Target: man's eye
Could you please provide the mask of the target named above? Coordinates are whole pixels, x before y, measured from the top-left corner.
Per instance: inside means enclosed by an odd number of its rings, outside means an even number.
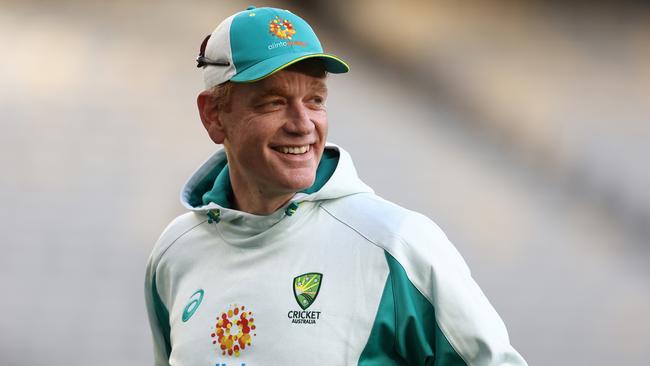
[[[283,105],[284,101],[281,99],[274,99],[270,100],[267,100],[257,104],[256,108],[261,109],[271,109],[279,107]]]
[[[275,100],[270,100],[264,103],[264,105],[273,107],[278,106],[279,106],[283,105],[283,101],[279,99],[273,99]]]
[[[311,98],[311,103],[319,107],[324,105],[325,103],[325,98],[324,98],[320,96],[315,96]]]
[[[309,97],[307,100],[312,103],[320,104],[324,103],[324,99],[323,97],[318,95],[316,95]]]

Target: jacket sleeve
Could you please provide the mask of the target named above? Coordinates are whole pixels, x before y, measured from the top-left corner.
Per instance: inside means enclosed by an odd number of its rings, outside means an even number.
[[[154,247],[147,263],[145,278],[145,299],[147,312],[153,339],[154,353],[154,366],[170,366],[169,359],[171,355],[171,331],[169,311],[172,301],[170,291],[173,275],[166,264],[168,260],[168,251],[178,239],[205,221],[205,218],[193,213],[186,213],[173,220],[164,230]]]
[[[474,280],[465,262],[444,234],[431,220],[419,214],[412,214],[402,223],[397,244],[392,245],[387,256],[390,269],[390,277],[395,309],[395,346],[411,365],[449,366],[453,365],[482,366],[526,366],[526,360],[511,346],[505,325]]]
[[[156,265],[155,256],[153,252],[146,267],[145,284],[145,299],[149,322],[153,338],[154,354],[154,366],[169,366],[169,357],[171,352],[170,333],[169,316],[168,311],[159,294],[157,286]]]

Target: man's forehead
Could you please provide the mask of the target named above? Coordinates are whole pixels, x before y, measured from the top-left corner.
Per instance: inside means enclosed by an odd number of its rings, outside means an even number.
[[[282,70],[275,74],[254,83],[248,84],[250,91],[258,95],[275,94],[280,94],[288,91],[295,87],[305,87],[310,90],[327,91],[326,78],[324,77],[316,77],[308,75],[298,71],[290,70]]]

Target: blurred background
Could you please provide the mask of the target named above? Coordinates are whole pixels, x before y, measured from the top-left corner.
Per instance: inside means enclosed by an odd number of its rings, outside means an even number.
[[[650,7],[642,2],[478,1],[352,1],[259,1],[253,4],[287,8],[303,16],[318,32],[326,50],[344,58],[352,65],[350,74],[330,76],[330,139],[350,151],[362,178],[386,198],[427,215],[441,226],[467,260],[476,279],[508,326],[512,343],[532,365],[644,365],[650,357],[650,168]],[[180,187],[195,168],[215,150],[198,120],[194,99],[202,89],[202,76],[194,61],[200,42],[224,18],[250,4],[242,1],[0,1],[0,365],[143,365],[153,363],[143,297],[144,266],[151,248],[165,225],[183,210],[178,201]]]

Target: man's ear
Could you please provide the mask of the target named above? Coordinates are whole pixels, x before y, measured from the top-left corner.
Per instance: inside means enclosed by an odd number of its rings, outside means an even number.
[[[209,91],[202,91],[197,98],[197,105],[201,120],[212,141],[218,144],[222,144],[225,139],[225,132],[223,124],[219,117],[219,112]]]

